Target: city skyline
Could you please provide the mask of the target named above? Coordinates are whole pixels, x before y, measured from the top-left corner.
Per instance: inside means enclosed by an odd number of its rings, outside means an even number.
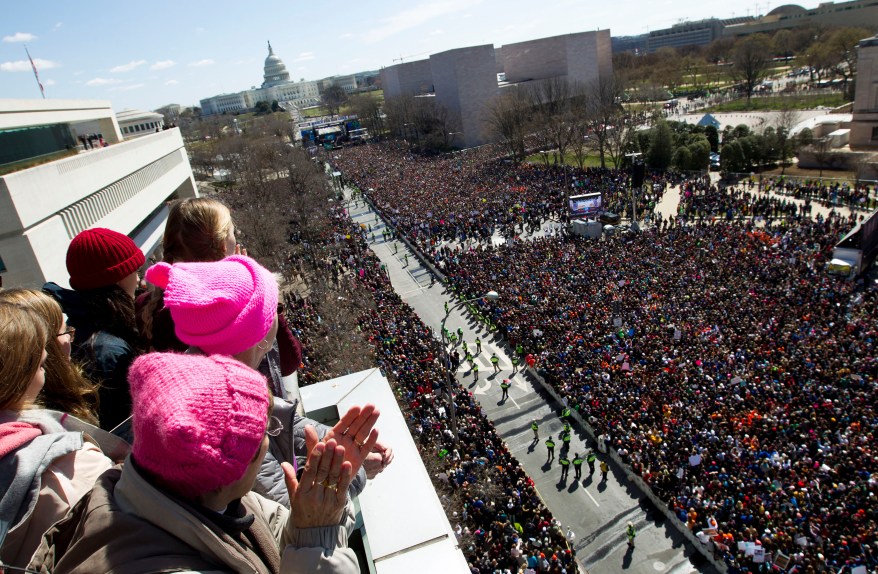
[[[721,0],[652,2],[633,0],[597,7],[584,0],[565,0],[546,10],[521,0],[451,0],[415,4],[394,0],[376,6],[362,3],[338,3],[327,17],[325,6],[307,5],[298,6],[275,1],[262,4],[260,10],[242,9],[240,4],[153,2],[150,12],[137,5],[101,1],[73,4],[39,1],[9,5],[0,34],[0,98],[28,99],[41,97],[25,52],[25,44],[37,67],[47,98],[111,100],[114,109],[154,109],[167,104],[197,105],[200,99],[223,93],[232,93],[260,85],[268,40],[286,65],[293,80],[310,80],[377,69],[459,47],[484,44],[496,46],[549,36],[609,28],[613,36],[634,35],[669,26],[680,21],[763,14],[784,2],[738,4],[733,11]]]

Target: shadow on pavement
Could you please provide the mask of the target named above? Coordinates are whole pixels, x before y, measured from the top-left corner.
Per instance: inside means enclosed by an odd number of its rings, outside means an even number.
[[[623,558],[622,565],[622,569],[627,569],[631,566],[633,558],[634,547],[629,545]]]

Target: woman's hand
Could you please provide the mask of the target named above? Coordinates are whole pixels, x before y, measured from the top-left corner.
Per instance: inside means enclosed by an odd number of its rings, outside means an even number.
[[[351,464],[353,474],[356,474],[376,445],[378,437],[378,430],[373,428],[375,423],[381,414],[374,405],[368,404],[363,407],[355,406],[350,408],[337,424],[328,431],[324,437],[323,441],[335,440],[338,445],[344,447],[345,460]]]
[[[363,466],[366,472],[367,478],[372,479],[382,472],[393,460],[393,449],[380,442],[376,442],[372,450],[367,456],[363,462]]]
[[[353,476],[351,463],[345,460],[345,448],[332,439],[319,443],[315,429],[309,425],[304,428],[308,457],[301,479],[299,481],[291,464],[283,461],[282,466],[289,495],[292,520],[296,528],[308,528],[339,525],[341,521],[347,499],[347,491]]]

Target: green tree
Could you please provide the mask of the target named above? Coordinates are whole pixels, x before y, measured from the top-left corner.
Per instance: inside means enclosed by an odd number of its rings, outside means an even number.
[[[692,142],[685,147],[689,153],[690,161],[686,168],[691,171],[698,171],[707,169],[709,164],[711,149],[710,143],[706,137],[699,135],[694,138]]]
[[[264,101],[258,101],[254,107],[254,111],[255,111],[257,115],[262,115],[266,114],[271,113],[271,106],[268,102]]]
[[[711,152],[715,153],[719,151],[719,133],[717,127],[710,125],[705,127],[705,136],[709,143]]]
[[[647,163],[652,169],[666,170],[671,164],[674,152],[673,135],[671,128],[666,121],[661,120],[651,129],[647,159]]]
[[[721,153],[720,165],[723,172],[728,173],[741,173],[745,171],[747,167],[747,163],[741,143],[737,140],[724,144]]]

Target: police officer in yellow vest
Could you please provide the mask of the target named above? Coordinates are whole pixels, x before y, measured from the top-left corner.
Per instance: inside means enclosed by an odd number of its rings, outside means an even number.
[[[565,481],[569,472],[570,465],[570,461],[564,453],[559,456],[559,462],[561,466],[562,472],[561,479]]]
[[[575,473],[575,477],[578,481],[581,477],[583,460],[580,456],[579,453],[575,453],[572,463],[574,468]]]

